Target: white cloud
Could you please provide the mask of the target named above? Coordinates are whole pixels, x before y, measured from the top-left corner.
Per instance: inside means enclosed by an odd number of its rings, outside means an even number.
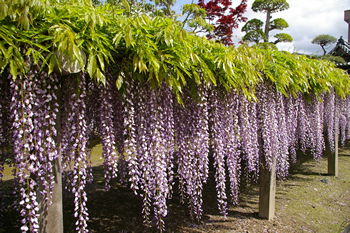
[[[350,10],[350,0],[287,0],[290,6],[288,10],[272,14],[272,18],[284,18],[288,23],[290,27],[280,32],[289,33],[294,39],[293,43],[282,43],[278,45],[278,48],[292,52],[296,51],[309,54],[322,54],[322,51],[319,45],[315,45],[311,43],[313,38],[321,34],[328,34],[338,38],[342,35],[346,41],[347,39],[348,31],[348,25],[344,20],[344,10]],[[248,0],[247,14],[243,15],[249,19],[257,18],[265,22],[266,15],[263,13],[256,13],[251,10],[251,6],[254,0]],[[244,23],[242,23],[239,29],[234,30],[235,37],[233,38],[236,44],[244,35],[241,31],[241,27],[243,27]],[[177,5],[182,5],[186,3],[191,3],[191,0],[178,0]],[[233,4],[238,4],[241,0],[232,0]],[[199,2],[195,0],[194,3]],[[330,47],[327,51],[331,49]]]
[[[340,0],[288,0],[290,7],[288,10],[272,14],[272,18],[284,18],[288,23],[290,27],[281,31],[290,34],[294,39],[293,43],[282,43],[277,46],[281,49],[293,52],[297,51],[302,53],[315,54],[321,54],[322,52],[320,46],[312,44],[311,42],[313,38],[321,34],[328,34],[338,38],[343,35],[346,40],[347,38],[347,32],[348,26],[344,19],[344,10],[350,9],[350,2],[346,3],[348,1]],[[265,22],[265,14],[261,13],[256,13],[251,10],[251,6],[254,0],[248,0],[248,11],[246,15],[247,19],[258,18]],[[237,30],[238,37],[242,37],[244,34]]]

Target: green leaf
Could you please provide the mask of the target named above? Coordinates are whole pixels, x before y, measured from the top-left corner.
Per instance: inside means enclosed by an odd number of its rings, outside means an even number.
[[[123,82],[123,78],[121,74],[117,77],[119,78],[116,80],[116,86],[119,91],[122,86]]]
[[[105,69],[104,58],[99,54],[97,54],[98,60],[102,71],[106,70]]]
[[[102,83],[105,87],[106,83],[106,79],[104,75],[99,68],[96,68],[97,80],[98,84],[99,82],[103,82]]]
[[[90,77],[94,77],[97,66],[96,63],[96,59],[95,55],[91,54],[90,54],[88,59],[87,70],[90,76]]]
[[[10,72],[14,78],[15,80],[18,74],[17,67],[17,66],[14,60],[10,60]]]
[[[120,42],[120,41],[123,36],[122,32],[118,32],[114,37],[113,40],[113,44],[116,46],[118,46]]]
[[[54,56],[50,56],[49,70],[48,74],[51,74],[53,71],[56,64],[56,60]]]
[[[78,61],[80,65],[81,68],[84,69],[84,63],[82,55],[80,50],[74,43],[73,48],[73,52],[75,57]]]
[[[125,7],[128,12],[131,12],[131,9],[129,4],[127,0],[123,0],[122,3],[124,7]]]

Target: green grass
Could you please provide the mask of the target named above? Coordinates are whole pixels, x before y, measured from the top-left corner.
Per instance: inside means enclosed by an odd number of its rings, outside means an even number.
[[[251,184],[241,188],[239,206],[228,205],[228,215],[225,221],[218,212],[216,199],[215,180],[210,178],[204,188],[203,198],[204,202],[203,207],[204,211],[203,218],[200,222],[193,222],[190,218],[187,206],[180,204],[180,199],[176,191],[173,199],[168,201],[168,215],[165,220],[167,232],[281,232],[341,232],[350,222],[350,144],[339,151],[339,177],[327,176],[327,157],[317,161],[306,159],[308,155],[298,154],[302,161],[292,166],[289,177],[284,181],[278,181],[276,192],[276,217],[270,221],[258,218],[258,186]],[[111,181],[112,188],[108,192],[104,190],[104,183],[102,163],[102,148],[100,144],[96,144],[92,150],[92,155],[94,182],[87,185],[86,190],[88,194],[88,206],[90,217],[88,224],[91,232],[146,232],[155,231],[155,228],[147,229],[142,224],[143,219],[141,214],[142,204],[142,198],[134,195],[126,185],[120,183],[118,178]],[[13,201],[11,171],[7,166],[5,170],[4,185],[6,210],[0,220],[4,225],[0,227],[0,232],[18,232],[20,223],[18,213],[11,208],[9,204]],[[64,226],[65,232],[74,232],[73,203],[73,196],[64,190],[63,200],[64,216]],[[212,178],[215,172],[211,171]]]

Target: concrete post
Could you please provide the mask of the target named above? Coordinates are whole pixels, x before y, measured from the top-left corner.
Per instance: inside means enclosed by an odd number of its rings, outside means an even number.
[[[259,200],[259,217],[262,218],[270,220],[275,217],[275,203],[276,181],[276,159],[274,156],[271,170],[270,172],[266,166],[266,162],[264,160],[260,169],[260,179]]]

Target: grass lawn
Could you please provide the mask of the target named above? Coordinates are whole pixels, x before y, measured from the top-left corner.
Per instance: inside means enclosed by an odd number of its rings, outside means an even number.
[[[229,206],[227,220],[223,219],[218,213],[216,201],[215,181],[210,178],[205,186],[203,195],[204,201],[203,207],[204,211],[203,218],[200,222],[192,222],[187,207],[180,204],[179,195],[174,195],[173,199],[168,201],[168,215],[166,219],[166,232],[295,232],[340,232],[350,224],[350,143],[339,151],[339,177],[332,177],[327,175],[327,158],[323,158],[319,162],[312,160],[307,160],[291,166],[290,175],[285,181],[278,181],[276,195],[276,217],[269,221],[258,218],[258,186],[250,185],[242,188],[240,195],[240,204],[236,206]],[[94,182],[87,185],[89,217],[89,226],[90,232],[155,232],[155,228],[148,229],[144,227],[141,213],[142,207],[142,198],[134,195],[126,185],[120,184],[118,180],[112,180],[112,188],[108,192],[104,190],[104,185],[101,153],[102,149],[98,143],[93,149],[93,164]],[[5,210],[0,217],[0,232],[19,232],[20,225],[18,213],[8,206],[13,202],[11,171],[6,167],[3,186],[1,190],[5,201]],[[64,190],[64,232],[75,232],[73,212],[73,196]]]

